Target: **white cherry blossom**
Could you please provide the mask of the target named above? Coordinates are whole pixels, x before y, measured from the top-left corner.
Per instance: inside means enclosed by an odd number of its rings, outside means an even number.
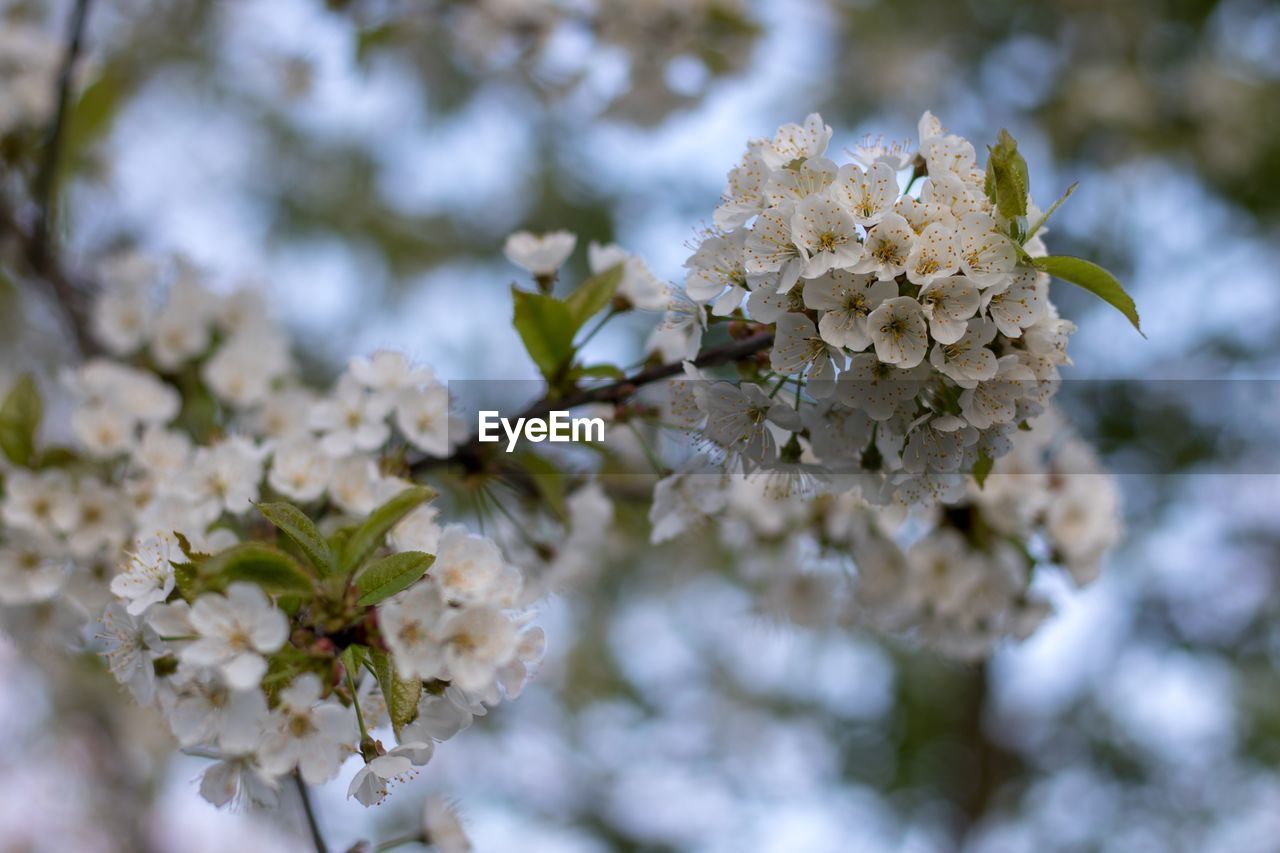
[[[772,168],[781,168],[798,159],[806,159],[823,155],[833,134],[832,128],[824,124],[819,114],[813,113],[806,117],[803,125],[787,124],[780,128],[771,143],[762,146],[761,155],[765,163]]]
[[[820,399],[829,396],[833,392],[836,375],[836,362],[843,368],[845,358],[821,336],[812,321],[804,314],[788,313],[778,319],[775,340],[771,352],[771,368],[782,374],[807,374],[806,389],[810,395]]]
[[[387,418],[394,404],[394,398],[388,394],[368,391],[355,377],[348,374],[341,378],[329,396],[317,402],[311,411],[309,425],[321,435],[321,447],[333,457],[342,457],[357,451],[371,451],[382,445],[390,434]]]
[[[861,260],[851,268],[856,272],[874,273],[882,280],[888,281],[903,273],[914,248],[916,234],[902,216],[896,213],[887,213],[867,235]]]
[[[1007,284],[1017,262],[1016,250],[1009,238],[1000,233],[993,219],[986,214],[973,213],[961,218],[956,237],[959,248],[960,264],[965,274],[981,289]]]
[[[443,654],[450,680],[463,690],[479,690],[491,683],[499,670],[511,660],[517,650],[518,640],[515,628],[510,619],[496,608],[487,606],[462,609],[452,613],[442,627]]]
[[[729,172],[726,188],[721,203],[716,209],[713,220],[716,228],[726,230],[738,229],[765,207],[762,192],[771,172],[762,155],[762,149],[767,143],[763,140],[754,140],[749,145],[740,164]]]
[[[911,297],[895,297],[882,302],[867,318],[870,337],[875,349],[876,356],[883,362],[905,368],[914,367],[924,359],[928,345],[927,327],[920,303]]]
[[[304,439],[296,439],[281,445],[273,454],[267,480],[271,487],[291,500],[304,503],[318,499],[327,490],[335,465],[333,458],[322,451],[315,441]]]
[[[279,650],[287,638],[288,624],[284,614],[273,606],[259,587],[246,583],[232,583],[224,595],[211,593],[200,596],[191,607],[190,623],[198,638],[182,647],[179,653],[182,660],[190,665],[215,667],[233,690],[245,690],[257,687],[268,666],[263,655]]]
[[[865,169],[855,164],[847,164],[840,167],[835,181],[830,190],[832,198],[847,210],[857,224],[869,228],[879,223],[886,214],[892,211],[899,195],[899,190],[895,170],[885,162],[878,162]]]
[[[449,394],[445,385],[431,384],[424,387],[402,391],[397,400],[395,411],[395,422],[398,429],[413,446],[431,456],[438,457],[448,456],[452,449],[450,434],[451,419]]]
[[[821,195],[813,195],[797,204],[792,215],[791,230],[795,244],[800,248],[804,263],[802,274],[805,278],[814,278],[832,269],[847,269],[857,263],[863,251],[859,233],[851,216],[835,202]],[[779,287],[779,294],[790,288]]]
[[[321,683],[314,674],[306,673],[297,678],[279,694],[277,707],[271,712],[264,738],[257,752],[262,768],[273,775],[281,775],[297,768],[303,780],[310,785],[318,785],[334,777],[345,759],[354,749],[356,730],[352,711],[333,699],[321,700]]]
[[[616,291],[617,296],[636,308],[653,311],[664,310],[667,305],[666,285],[655,276],[643,259],[614,244],[604,245],[593,242],[588,246],[588,265],[592,275],[598,275],[620,263],[623,268],[623,275]]]
[[[392,350],[379,350],[366,357],[354,357],[348,365],[348,372],[355,381],[370,391],[397,394],[434,382],[434,374],[430,369],[414,365],[405,354]]]
[[[110,589],[113,594],[128,602],[126,608],[129,615],[138,616],[154,604],[164,601],[173,590],[175,583],[174,569],[171,560],[178,543],[170,537],[154,537],[138,543],[135,547],[125,571],[115,576],[110,583]]]
[[[1048,276],[1035,270],[1027,269],[1018,272],[1007,286],[989,288],[982,294],[982,308],[995,323],[1000,333],[1010,338],[1019,338],[1025,329],[1032,326],[1044,316],[1048,294]]]
[[[908,280],[917,285],[926,286],[942,278],[949,277],[957,271],[959,263],[952,231],[940,223],[934,223],[926,227],[916,238],[906,262],[906,272]]]
[[[379,608],[379,622],[382,635],[391,651],[397,671],[402,678],[419,678],[425,680],[440,678],[445,674],[440,626],[447,611],[447,605],[438,584],[431,582],[419,582],[405,592],[384,602]]]
[[[803,293],[805,307],[822,311],[817,327],[823,340],[832,345],[858,351],[866,349],[872,343],[866,319],[872,311],[887,299],[896,297],[898,290],[893,282],[882,281],[871,275],[854,273],[843,270],[834,270],[827,275],[806,281]]]
[[[938,370],[952,379],[962,388],[973,388],[979,382],[993,378],[998,368],[996,356],[987,346],[994,338],[997,330],[994,323],[984,318],[974,318],[968,321],[966,330],[959,340],[949,344],[935,343],[929,357],[930,363]]]
[[[807,265],[807,259],[803,256],[792,235],[794,205],[783,205],[763,212],[756,219],[746,237],[742,252],[745,273],[749,275],[776,273],[779,279],[777,292],[782,293],[789,291]],[[690,290],[690,297],[697,299],[696,295]]]
[[[936,342],[942,344],[955,343],[965,332],[968,321],[977,311],[981,302],[981,297],[976,287],[966,276],[949,276],[945,278],[936,279],[922,288],[918,297],[925,315],[928,319],[930,333]]]
[[[536,235],[527,231],[521,231],[508,236],[503,251],[509,261],[536,276],[550,276],[555,274],[573,251],[577,240],[576,235],[566,231],[556,231],[541,235]]]

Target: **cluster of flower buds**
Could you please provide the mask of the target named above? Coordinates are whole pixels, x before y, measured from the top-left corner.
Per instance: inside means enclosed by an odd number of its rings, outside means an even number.
[[[503,698],[517,695],[542,654],[542,630],[532,626],[523,578],[492,541],[457,524],[440,525],[432,488],[410,482],[405,458],[449,455],[449,396],[431,373],[388,351],[354,361],[326,393],[306,389],[294,373],[286,340],[250,291],[215,296],[180,264],[171,271],[167,301],[155,302],[158,270],[132,256],[105,263],[92,321],[96,337],[112,356],[92,359],[64,376],[72,398],[70,447],[40,446],[40,399],[31,380],[19,381],[4,401],[6,471],[0,540],[0,596],[5,604],[42,606],[65,612],[67,619],[44,621],[74,629],[76,616],[102,614],[98,639],[112,671],[140,702],[156,705],[186,750],[220,760],[205,775],[201,791],[211,802],[270,801],[283,774],[297,771],[308,784],[329,780],[352,753],[365,759],[349,793],[367,805],[381,801],[389,784],[430,759],[435,743],[450,737]],[[371,733],[388,724],[396,741],[389,749]]]

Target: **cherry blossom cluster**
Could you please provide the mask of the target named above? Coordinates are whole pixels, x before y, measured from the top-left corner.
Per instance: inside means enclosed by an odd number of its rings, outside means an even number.
[[[686,265],[685,293],[666,318],[666,350],[693,359],[706,316],[740,318],[742,334],[766,328],[774,333],[768,368],[758,383],[701,383],[694,393],[702,435],[749,467],[802,461],[857,488],[869,502],[916,505],[960,499],[970,474],[1010,451],[1012,432],[1040,412],[1052,393],[1074,324],[1060,318],[1048,296],[1049,277],[1032,260],[1046,254],[1039,235],[1044,218],[1026,196],[1024,174],[1019,192],[1025,216],[1007,217],[997,205],[992,170],[979,168],[974,147],[926,113],[919,123],[919,147],[866,143],[851,150],[851,162],[840,164],[827,157],[832,130],[814,113],[801,125],[784,125],[773,138],[751,141],[741,163],[731,171],[723,201]]]
[[[1104,473],[1087,445],[1068,431],[1052,408],[1028,430],[1015,433],[1012,451],[997,461],[982,486],[972,481],[958,501],[909,514],[899,506],[874,507],[852,491],[810,494],[780,485],[778,472],[730,473],[718,467],[689,467],[659,482],[650,513],[655,544],[710,526],[735,567],[734,577],[754,591],[759,609],[775,618],[802,625],[866,627],[919,642],[949,656],[966,659],[984,658],[1001,640],[1027,638],[1053,610],[1044,577],[1061,575],[1082,586],[1096,578],[1102,555],[1120,539],[1118,494],[1113,479]]]
[[[93,332],[107,354],[65,372],[70,447],[42,444],[4,474],[0,537],[0,599],[18,620],[37,608],[54,614],[62,642],[99,614],[96,639],[113,673],[139,701],[162,711],[182,749],[218,760],[204,775],[200,792],[213,803],[273,801],[282,776],[296,771],[309,785],[325,782],[355,753],[365,760],[348,793],[368,806],[381,801],[391,785],[431,759],[435,743],[450,738],[503,699],[517,696],[542,655],[542,630],[530,625],[532,593],[492,539],[441,521],[432,490],[410,480],[407,459],[449,456],[450,396],[428,371],[389,351],[353,360],[327,391],[312,391],[297,376],[286,339],[251,290],[216,295],[183,263],[158,267],[130,254],[104,263],[92,316]],[[6,418],[20,408],[24,390],[10,392]],[[395,739],[388,749],[373,733],[386,725]]]

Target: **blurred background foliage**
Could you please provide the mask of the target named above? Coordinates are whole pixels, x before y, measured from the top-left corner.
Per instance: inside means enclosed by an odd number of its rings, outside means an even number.
[[[656,0],[425,2],[406,0],[96,0],[61,170],[59,231],[73,266],[122,244],[187,255],[225,287],[247,280],[262,287],[318,372],[376,345],[401,346],[452,379],[534,376],[510,330],[501,239],[516,227],[573,229],[581,242],[618,240],[672,280],[746,140],[817,109],[849,146],[867,132],[909,139],[923,109],[978,142],[1009,126],[1031,163],[1032,192],[1043,207],[1076,179],[1082,183],[1048,237],[1055,250],[1093,258],[1123,275],[1142,310],[1147,342],[1078,293],[1054,290],[1064,314],[1079,322],[1069,411],[1122,476],[1130,534],[1097,584],[1078,596],[1058,595],[1060,615],[1038,636],[980,666],[957,665],[878,638],[782,624],[749,598],[712,545],[689,541],[649,550],[643,508],[622,501],[608,559],[548,607],[549,664],[531,692],[442,749],[424,775],[372,816],[322,791],[322,821],[336,842],[410,826],[421,791],[443,789],[459,798],[481,849],[916,850],[1275,850],[1280,838],[1280,656],[1274,368],[1280,355],[1280,6],[1263,0],[909,0]],[[158,847],[224,849],[264,831],[260,818],[216,814],[195,799],[192,764],[164,761],[131,755],[132,782],[85,783],[105,814],[146,831]],[[0,282],[5,374],[40,358],[67,358],[50,305],[9,267]],[[45,803],[22,761],[5,761],[0,828],[37,849],[58,849],[37,831]],[[5,194],[18,198],[43,145],[38,127],[0,139]],[[59,39],[71,4],[30,0],[4,4],[5,27],[28,22]],[[50,676],[40,708],[52,732],[64,732],[77,674]],[[594,341],[603,358],[634,362],[651,316]],[[88,848],[129,849],[130,842],[87,831]]]

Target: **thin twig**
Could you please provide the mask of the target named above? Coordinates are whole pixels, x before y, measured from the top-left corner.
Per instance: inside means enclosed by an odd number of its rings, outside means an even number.
[[[29,273],[46,284],[63,317],[81,356],[89,357],[97,354],[102,350],[89,331],[87,288],[78,283],[62,265],[56,253],[38,251],[33,230],[20,222],[16,212],[0,199],[0,235],[8,235],[14,242],[19,261],[25,264]]]
[[[307,787],[299,772],[295,770],[292,775],[299,795],[315,849],[319,853],[327,853],[327,849],[313,809]]]
[[[46,137],[42,158],[33,185],[33,195],[37,208],[37,217],[34,228],[34,248],[38,257],[44,257],[50,250],[55,189],[70,101],[71,90],[76,64],[81,51],[84,30],[91,0],[76,0],[68,25],[67,44],[57,80],[56,107]]]
[[[17,210],[0,201],[0,233],[12,235],[21,259],[33,275],[46,283],[64,317],[82,356],[92,356],[100,350],[89,333],[85,290],[64,269],[52,245],[52,224],[55,190],[70,102],[75,66],[82,47],[90,0],[77,0],[68,23],[67,46],[57,79],[56,105],[32,187],[35,214],[33,223],[24,224]]]
[[[554,410],[567,410],[594,403],[619,403],[630,397],[641,387],[679,374],[684,370],[683,362],[678,361],[645,368],[628,377],[605,385],[579,390],[561,397],[547,397],[533,404],[518,416],[525,419],[542,417]],[[761,332],[708,350],[692,361],[695,367],[709,367],[733,362],[764,350],[773,343],[773,332]],[[479,459],[481,444],[477,436],[457,448],[448,458],[420,458],[409,467],[413,475],[452,464],[475,465]]]

